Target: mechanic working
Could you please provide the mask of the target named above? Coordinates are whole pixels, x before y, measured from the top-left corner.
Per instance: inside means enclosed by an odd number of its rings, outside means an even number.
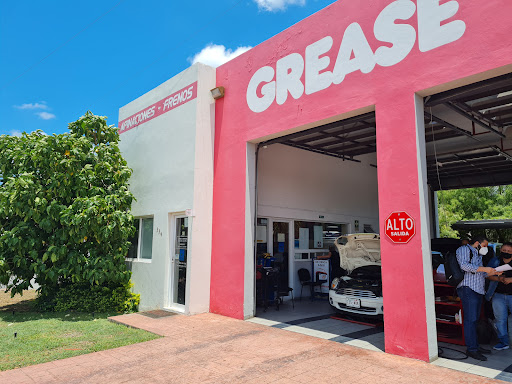
[[[344,275],[343,271],[340,266],[340,257],[337,249],[335,245],[331,244],[329,247],[329,253],[324,255],[318,255],[316,258],[320,260],[331,260],[331,280],[337,277],[342,277],[340,276]]]

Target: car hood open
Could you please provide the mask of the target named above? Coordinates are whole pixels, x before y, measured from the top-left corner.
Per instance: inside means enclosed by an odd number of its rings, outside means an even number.
[[[349,274],[356,269],[365,266],[381,266],[380,239],[380,235],[372,233],[365,233],[363,234],[353,234],[341,236],[336,239],[335,242],[340,258],[340,267],[345,270]]]

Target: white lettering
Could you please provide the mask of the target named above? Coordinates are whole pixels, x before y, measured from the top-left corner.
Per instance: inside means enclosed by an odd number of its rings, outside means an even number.
[[[273,67],[265,66],[255,72],[249,83],[246,94],[246,98],[249,108],[256,113],[265,111],[273,102],[275,98],[276,89],[275,88],[275,81],[272,81],[275,73]],[[257,89],[261,83],[267,83],[261,87],[262,98],[257,96]]]
[[[400,62],[408,56],[414,46],[416,39],[416,32],[413,26],[406,24],[395,24],[395,20],[407,20],[413,16],[416,10],[415,4],[409,0],[397,0],[390,4],[380,13],[375,22],[374,27],[374,35],[379,41],[392,44],[392,47],[382,46],[377,49],[375,53],[375,58],[378,65],[385,67],[392,66]]]
[[[386,230],[393,230],[393,226],[391,220],[387,220],[386,226]]]
[[[139,124],[152,117],[155,113],[155,106],[152,107],[139,113],[123,122],[121,126],[121,131],[124,131],[126,129],[130,128]]]
[[[277,104],[281,105],[287,100],[288,92],[296,99],[301,97],[304,91],[304,86],[301,81],[301,78],[304,71],[304,61],[301,55],[297,53],[293,53],[288,55],[277,61],[276,66],[276,100]]]
[[[344,33],[332,72],[325,70],[329,67],[332,57],[326,56],[333,44],[332,36],[327,36],[307,46],[304,57],[298,53],[293,53],[277,61],[275,70],[269,66],[262,67],[255,72],[248,84],[246,95],[247,104],[252,111],[257,113],[265,111],[275,101],[280,105],[285,103],[289,92],[296,100],[305,93],[309,95],[328,88],[333,84],[341,84],[348,74],[359,71],[365,74],[370,73],[378,63],[381,67],[389,67],[399,63],[409,55],[416,43],[416,30],[411,24],[396,23],[397,20],[409,20],[417,10],[419,48],[422,53],[450,43],[460,39],[465,32],[466,26],[462,20],[445,21],[457,14],[459,3],[455,0],[448,0],[441,4],[439,0],[417,0],[416,4],[410,0],[395,0],[383,9],[375,21],[373,31],[376,39],[387,44],[379,47],[373,52],[360,25],[355,22],[349,25]],[[300,79],[305,72],[305,86]]]
[[[333,44],[333,40],[331,36],[326,36],[326,37],[306,47],[305,54],[305,94],[312,94],[327,88],[332,84],[332,72],[328,71],[320,72],[326,69],[330,63],[330,58],[327,56],[319,57],[328,52],[331,48]]]
[[[171,99],[173,98],[167,98],[164,102],[163,111],[164,111],[169,108],[171,108]]]
[[[454,0],[448,1],[440,5],[440,0],[417,0],[418,14],[418,32],[419,48],[421,52],[426,52],[450,43],[455,41],[462,37],[465,31],[466,27],[465,23],[460,20],[455,20],[441,25],[442,22],[455,15],[459,8],[458,2]]]
[[[156,107],[154,106],[152,107],[148,110],[148,118],[154,117],[153,116],[155,113],[155,109]]]
[[[340,84],[344,79],[346,75],[359,70],[363,73],[370,73],[376,65],[373,52],[367,41],[363,31],[358,23],[353,23],[347,27],[342,40],[333,72],[333,84]],[[354,57],[352,58],[352,52]]]
[[[413,219],[409,218],[405,221],[405,226],[407,230],[412,230],[412,229],[414,225]]]
[[[163,111],[167,110],[165,109],[170,109],[177,105],[182,103],[192,98],[193,92],[193,86],[192,86],[187,89],[182,91],[182,92],[168,98],[164,101]]]

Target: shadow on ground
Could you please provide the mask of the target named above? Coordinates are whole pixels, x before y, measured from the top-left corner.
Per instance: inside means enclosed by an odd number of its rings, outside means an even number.
[[[48,312],[43,313],[36,310],[34,308],[36,293],[34,290],[24,291],[23,296],[19,295],[11,297],[10,293],[0,292],[0,322],[16,323],[41,319],[58,319],[62,321],[68,321],[72,322],[81,321],[86,321],[96,319],[104,319],[110,316],[119,314],[117,313],[94,313],[66,312],[62,313]]]

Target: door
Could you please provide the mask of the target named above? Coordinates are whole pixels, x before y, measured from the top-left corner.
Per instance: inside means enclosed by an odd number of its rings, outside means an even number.
[[[174,219],[173,249],[171,253],[170,306],[184,309],[186,302],[186,287],[187,265],[189,249],[189,219],[185,216],[175,216]]]
[[[275,259],[274,266],[279,268],[279,281],[280,287],[284,288],[289,287],[289,254],[290,232],[290,222],[286,221],[279,221],[273,220],[273,231],[272,254]]]

